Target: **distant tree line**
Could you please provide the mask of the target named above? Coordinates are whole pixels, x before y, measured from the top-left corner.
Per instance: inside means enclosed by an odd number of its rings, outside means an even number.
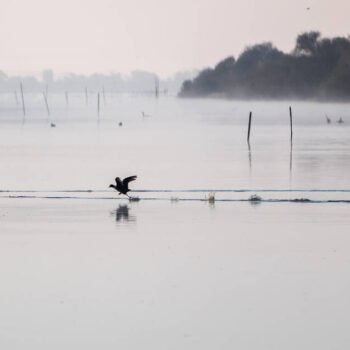
[[[248,47],[244,51],[238,58],[228,57],[217,64],[214,69],[203,69],[195,79],[184,81],[179,94],[182,97],[213,97],[217,96],[231,98],[254,98],[277,99],[289,98],[308,99],[335,99],[350,100],[350,37],[321,38],[320,33],[314,31],[301,34],[297,38],[294,50],[287,54],[280,51],[270,43],[264,43]]]
[[[44,70],[41,77],[27,76],[9,76],[0,70],[0,93],[4,93],[13,92],[19,89],[20,82],[26,92],[43,92],[46,88],[51,92],[74,92],[81,93],[88,89],[88,91],[93,92],[105,90],[107,92],[154,92],[155,83],[159,78],[160,91],[167,91],[174,94],[177,94],[184,80],[193,77],[198,73],[197,71],[189,72],[178,72],[173,76],[166,79],[160,79],[155,73],[144,71],[136,70],[127,75],[119,73],[104,74],[82,75],[71,73],[66,74],[56,79],[52,70]]]

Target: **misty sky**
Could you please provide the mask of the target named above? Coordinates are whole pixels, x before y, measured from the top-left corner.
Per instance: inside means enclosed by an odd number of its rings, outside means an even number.
[[[297,34],[309,30],[320,30],[323,36],[350,35],[349,20],[350,0],[122,0],[0,0],[0,42],[1,46],[0,61],[0,69],[10,74],[39,72],[43,69],[50,68],[59,73],[71,71],[84,74],[118,72],[127,73],[135,69],[154,71],[164,77],[172,74],[177,71],[212,66],[225,57],[232,54],[236,56],[248,45],[265,41],[272,41],[278,48],[289,52],[293,47]]]

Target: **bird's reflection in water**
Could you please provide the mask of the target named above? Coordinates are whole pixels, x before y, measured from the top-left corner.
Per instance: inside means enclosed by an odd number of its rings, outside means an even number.
[[[136,221],[136,220],[135,216],[131,215],[130,214],[130,208],[126,205],[119,205],[118,208],[111,213],[111,214],[116,216],[115,217],[116,222],[132,222]]]

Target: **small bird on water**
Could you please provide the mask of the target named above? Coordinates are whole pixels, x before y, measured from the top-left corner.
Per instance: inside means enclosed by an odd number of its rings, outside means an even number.
[[[115,178],[116,185],[111,184],[109,187],[114,189],[120,193],[118,194],[124,194],[130,198],[132,198],[126,193],[130,191],[130,190],[128,187],[129,182],[136,180],[137,176],[136,175],[134,176],[130,176],[122,180],[118,177]]]

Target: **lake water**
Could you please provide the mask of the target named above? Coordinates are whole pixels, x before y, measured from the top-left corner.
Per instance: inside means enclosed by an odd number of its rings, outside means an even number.
[[[50,117],[46,112],[42,96],[38,94],[25,95],[27,112],[24,119],[11,94],[0,96],[0,279],[0,346],[5,349],[223,349],[344,349],[350,345],[349,324],[350,220],[350,104],[205,100],[180,100],[170,96],[157,99],[138,95],[107,95],[97,115],[96,95],[90,94],[87,107],[84,95],[70,95],[67,107],[64,95],[49,95]],[[138,174],[137,180],[129,184],[140,201],[131,202],[108,187],[116,176],[124,177]],[[250,147],[246,143],[249,110],[253,112]],[[289,104],[293,109],[293,144],[290,143]],[[209,192],[215,192],[215,203],[208,203]],[[248,201],[251,195],[258,195],[262,201]],[[326,114],[333,120],[331,124],[326,123]],[[342,116],[345,124],[335,123]]]

